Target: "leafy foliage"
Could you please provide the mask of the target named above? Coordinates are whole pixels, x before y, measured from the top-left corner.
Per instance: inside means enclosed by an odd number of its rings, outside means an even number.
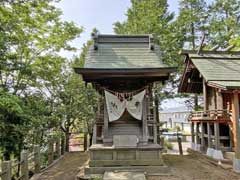
[[[59,93],[63,86],[61,83],[63,82],[63,74],[66,70],[65,63],[67,60],[59,55],[62,50],[74,52],[75,48],[71,46],[70,42],[77,37],[82,32],[82,28],[77,26],[72,22],[61,21],[59,16],[63,13],[52,4],[58,1],[52,0],[33,0],[23,1],[17,0],[15,1],[1,1],[0,4],[0,86],[0,109],[1,139],[0,147],[3,152],[6,159],[9,159],[11,153],[18,156],[22,148],[27,147],[26,145],[41,142],[48,132],[59,129],[59,125],[61,121],[56,115],[59,98]]]

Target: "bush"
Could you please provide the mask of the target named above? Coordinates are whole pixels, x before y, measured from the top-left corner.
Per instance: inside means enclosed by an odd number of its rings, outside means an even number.
[[[172,150],[173,148],[173,147],[172,143],[166,140],[164,142],[164,147],[165,149],[169,149]]]

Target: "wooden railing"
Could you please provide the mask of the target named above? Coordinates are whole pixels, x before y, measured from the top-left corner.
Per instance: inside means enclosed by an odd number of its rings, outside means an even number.
[[[17,160],[3,161],[1,165],[0,178],[0,180],[12,180],[13,177],[14,179],[15,180],[29,180],[29,179],[31,175],[39,173],[43,171],[51,165],[53,164],[54,160],[58,160],[61,156],[65,154],[66,145],[65,138],[65,137],[60,138],[49,138],[48,143],[41,151],[41,149],[39,145],[34,145],[33,150],[31,153],[27,150],[22,151],[20,156],[20,160]],[[47,164],[45,167],[41,162],[41,157],[44,152],[47,152]]]
[[[194,120],[216,120],[220,119],[229,120],[230,122],[231,118],[230,120],[231,115],[231,111],[227,110],[208,110],[206,111],[199,111],[191,112],[188,118],[189,121]]]

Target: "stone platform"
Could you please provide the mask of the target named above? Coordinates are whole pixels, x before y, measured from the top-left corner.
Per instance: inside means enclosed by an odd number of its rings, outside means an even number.
[[[85,168],[85,175],[94,174],[103,174],[108,171],[124,171],[129,170],[149,173],[152,174],[161,173],[159,174],[168,173],[169,168],[164,164],[162,157],[162,151],[161,153],[162,148],[156,144],[144,145],[136,147],[127,147],[117,148],[113,146],[107,147],[101,144],[96,144],[91,146],[89,150],[90,156],[89,166]]]

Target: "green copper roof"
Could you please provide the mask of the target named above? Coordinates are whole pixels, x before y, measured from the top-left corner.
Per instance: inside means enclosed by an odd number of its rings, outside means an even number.
[[[236,52],[230,53],[232,52],[208,52],[199,55],[195,53],[189,53],[188,55],[195,66],[208,83],[210,85],[212,85],[226,89],[231,89],[240,87],[240,54]]]
[[[85,62],[84,68],[112,69],[143,68],[162,68],[166,67],[162,61],[161,54],[158,46],[154,45],[154,49],[152,51],[150,47],[154,44],[152,44],[150,35],[98,35],[94,40],[95,44],[89,50]]]
[[[240,81],[210,81],[207,83],[211,86],[215,86],[219,87],[223,89],[240,89]]]
[[[239,60],[223,59],[196,59],[192,58],[192,61],[197,68],[203,76],[207,81],[215,81],[213,80],[220,81],[240,81],[240,58]]]

